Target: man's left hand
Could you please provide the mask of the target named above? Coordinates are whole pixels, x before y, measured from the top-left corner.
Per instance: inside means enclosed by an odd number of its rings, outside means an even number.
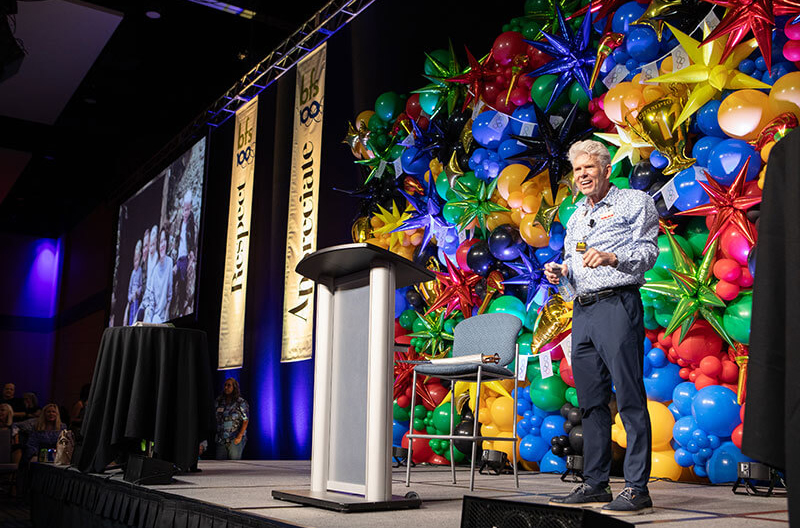
[[[585,267],[592,268],[596,268],[602,266],[607,266],[616,267],[618,264],[617,256],[613,253],[599,251],[593,248],[589,248],[583,255],[583,262]]]

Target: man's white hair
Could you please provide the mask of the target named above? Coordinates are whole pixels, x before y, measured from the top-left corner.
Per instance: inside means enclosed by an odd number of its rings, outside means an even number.
[[[191,204],[193,200],[193,194],[191,189],[188,189],[185,193],[183,199],[183,203],[186,204]]]
[[[569,150],[568,155],[570,163],[574,165],[576,159],[583,155],[587,155],[597,161],[601,168],[604,169],[611,164],[611,156],[606,146],[601,142],[593,140],[585,140],[574,143]]]

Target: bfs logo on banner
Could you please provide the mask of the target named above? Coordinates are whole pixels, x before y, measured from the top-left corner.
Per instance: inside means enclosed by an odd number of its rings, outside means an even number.
[[[300,81],[300,123],[308,128],[312,123],[321,121],[321,115],[322,105],[316,98],[320,93],[319,84],[320,75],[316,68],[312,68],[308,77],[308,85],[306,85],[306,75],[302,75]]]
[[[253,143],[253,128],[250,123],[250,119],[248,116],[245,121],[240,127],[238,134],[237,145],[237,151],[236,158],[237,166],[241,167],[245,167],[254,162],[255,154],[255,146]]]

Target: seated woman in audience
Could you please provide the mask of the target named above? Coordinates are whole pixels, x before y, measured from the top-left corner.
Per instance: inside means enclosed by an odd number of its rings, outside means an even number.
[[[21,455],[21,447],[19,444],[19,429],[17,425],[13,423],[13,417],[14,413],[13,408],[8,404],[4,403],[0,405],[0,431],[5,430],[9,430],[11,443],[11,450],[12,462],[18,463]]]
[[[26,447],[25,454],[26,460],[33,460],[38,456],[40,449],[44,449],[55,448],[61,431],[67,427],[61,421],[58,405],[51,403],[44,407],[33,428],[29,436]]]
[[[35,393],[31,392],[27,392],[23,394],[23,402],[25,406],[25,420],[38,417],[41,412],[41,410],[38,404],[38,399]]]

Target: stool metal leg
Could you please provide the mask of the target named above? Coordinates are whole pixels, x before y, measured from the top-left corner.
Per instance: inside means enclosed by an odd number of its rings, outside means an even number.
[[[513,415],[514,419],[513,420],[514,427],[513,432],[512,457],[513,461],[513,468],[516,488],[519,488],[518,466],[517,455],[517,450],[518,440],[516,424],[517,424],[517,413],[518,391],[519,387],[518,382],[518,377],[517,372],[514,372]],[[516,370],[519,364],[519,344],[516,344],[515,359],[514,365]]]
[[[415,369],[413,372],[412,383],[411,409],[409,426],[409,433],[413,434],[414,428],[414,411],[416,396],[416,387],[417,373]],[[408,437],[408,449],[406,473],[406,487],[410,487],[410,473],[412,458],[412,451],[413,439]]]
[[[482,446],[482,440],[479,440],[478,434],[480,423],[479,416],[480,418],[480,398],[482,375],[482,368],[479,364],[477,372],[476,393],[475,407],[477,408],[473,410],[474,416],[473,437],[472,454],[470,470],[470,491],[474,491],[474,480],[475,460],[477,452],[477,443],[480,441]]]
[[[450,425],[450,429],[449,436],[450,434],[449,445],[450,459],[452,482],[454,484],[456,484],[456,479],[453,442],[454,434],[455,401],[455,397],[454,392],[451,392],[451,404]],[[451,390],[455,387],[453,386],[455,385],[451,386]]]

